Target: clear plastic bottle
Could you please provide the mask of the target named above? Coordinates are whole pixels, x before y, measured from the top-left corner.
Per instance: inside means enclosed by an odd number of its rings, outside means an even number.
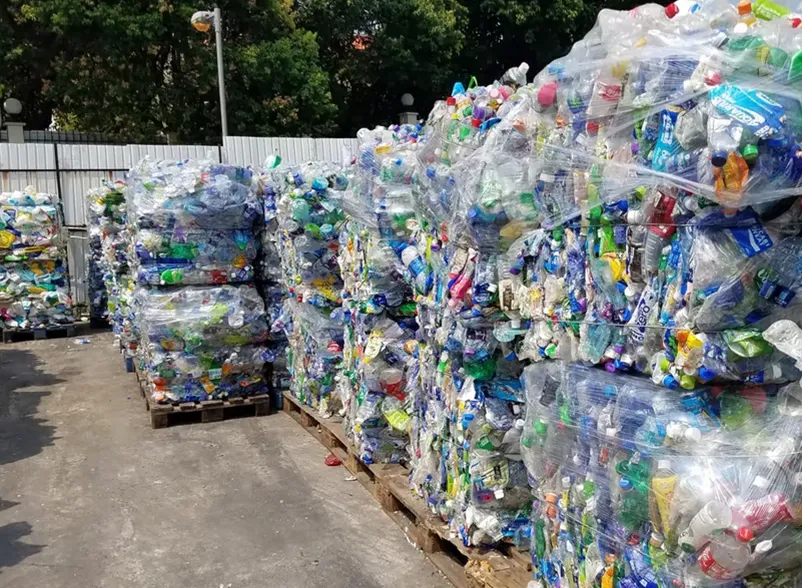
[[[732,523],[732,510],[727,504],[717,500],[711,500],[694,516],[687,528],[680,534],[679,543],[682,549],[689,552],[697,551],[708,541],[713,533],[729,527]]]
[[[751,552],[749,545],[728,534],[721,534],[711,541],[704,549],[698,557],[698,564],[703,573],[709,577],[718,580],[728,580],[737,578],[750,562]]]

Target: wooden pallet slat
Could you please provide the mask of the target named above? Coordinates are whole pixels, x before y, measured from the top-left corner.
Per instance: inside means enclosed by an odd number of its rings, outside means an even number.
[[[29,340],[41,340],[73,337],[76,333],[76,324],[70,324],[68,325],[54,325],[40,328],[24,329],[2,329],[3,344],[7,344]]]
[[[356,449],[348,438],[338,417],[324,418],[285,391],[282,400],[283,409],[289,416],[341,460],[346,469],[371,493],[385,512],[424,553],[452,584],[458,588],[524,588],[532,576],[527,554],[522,554],[509,547],[499,551],[466,547],[457,539],[452,538],[448,526],[441,518],[430,511],[425,502],[413,492],[409,485],[407,468],[398,464],[366,464],[362,462]]]
[[[145,403],[145,408],[149,412],[152,428],[156,429],[165,428],[173,424],[186,424],[191,422],[212,423],[239,416],[264,416],[270,414],[270,397],[267,393],[245,397],[207,400],[194,402],[168,403],[169,404],[152,402],[145,375],[136,366],[135,371],[139,383],[140,393]]]

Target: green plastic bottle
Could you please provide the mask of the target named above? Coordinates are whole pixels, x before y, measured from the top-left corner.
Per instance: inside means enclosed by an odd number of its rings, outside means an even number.
[[[754,16],[762,20],[768,21],[787,16],[791,12],[783,6],[769,0],[752,0],[752,12]]]

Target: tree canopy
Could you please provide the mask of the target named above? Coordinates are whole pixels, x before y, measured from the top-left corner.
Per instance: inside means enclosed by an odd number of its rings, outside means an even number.
[[[565,51],[590,28],[600,7],[629,8],[639,2],[626,0],[304,0],[218,0],[224,19],[224,54],[228,104],[229,133],[236,135],[309,136],[350,136],[360,127],[396,121],[402,93],[413,94],[416,108],[424,117],[434,100],[448,93],[453,82],[475,75],[483,83],[491,80],[510,67],[527,60],[534,72]],[[0,97],[17,96],[24,104],[23,118],[30,128],[46,128],[54,117],[62,129],[114,134],[129,140],[147,141],[170,135],[184,142],[217,142],[220,135],[214,33],[197,33],[189,24],[192,13],[206,7],[195,0],[7,0],[0,9]]]

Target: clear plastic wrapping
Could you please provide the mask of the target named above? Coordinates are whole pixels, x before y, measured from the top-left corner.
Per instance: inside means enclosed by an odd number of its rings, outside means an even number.
[[[262,204],[252,188],[252,173],[249,169],[205,160],[165,161],[153,161],[146,158],[131,170],[127,181],[129,186],[128,213],[130,221],[139,228],[170,229],[175,227],[217,230],[236,229],[253,229],[256,222],[262,218]]]
[[[145,159],[129,172],[126,196],[127,221],[130,231],[129,254],[137,287],[133,295],[132,308],[141,340],[139,350],[154,400],[158,402],[194,401],[231,396],[248,396],[269,391],[263,372],[264,357],[273,355],[257,344],[268,342],[270,334],[264,301],[253,283],[264,215],[263,204],[249,169],[202,160],[162,161],[155,162]]]
[[[740,577],[758,583],[802,564],[796,529],[800,523],[799,426],[799,384],[724,389],[713,387],[680,394],[656,386],[644,378],[607,374],[596,369],[556,362],[532,365],[523,372],[528,407],[520,445],[535,496],[532,514],[532,558],[537,579],[554,586],[564,577],[570,582],[610,581],[646,585],[721,585]]]
[[[56,199],[49,194],[35,192],[31,187],[22,192],[6,193],[0,194],[0,255],[6,261],[23,261],[29,259],[60,259],[64,255],[62,250],[60,213]]]
[[[97,320],[107,318],[113,326],[116,337],[120,339],[126,349],[131,345],[130,324],[125,325],[124,313],[117,310],[126,304],[121,301],[121,293],[127,290],[130,271],[128,259],[128,251],[130,238],[126,222],[125,183],[119,180],[114,183],[105,183],[100,187],[89,191],[87,195],[87,212],[89,228],[89,249],[87,261],[87,277],[90,311],[90,318]]]
[[[31,187],[24,191],[0,194],[0,317],[4,329],[29,329],[73,323],[72,305],[68,273],[66,267],[66,255],[61,236],[61,216],[58,202],[54,196],[37,192]]]
[[[264,311],[264,303],[256,288],[250,285],[191,286],[174,289],[155,290],[144,287],[137,288],[134,297],[134,303],[141,330],[148,345],[168,351],[173,351],[215,348],[261,342],[267,338],[267,326]]]

